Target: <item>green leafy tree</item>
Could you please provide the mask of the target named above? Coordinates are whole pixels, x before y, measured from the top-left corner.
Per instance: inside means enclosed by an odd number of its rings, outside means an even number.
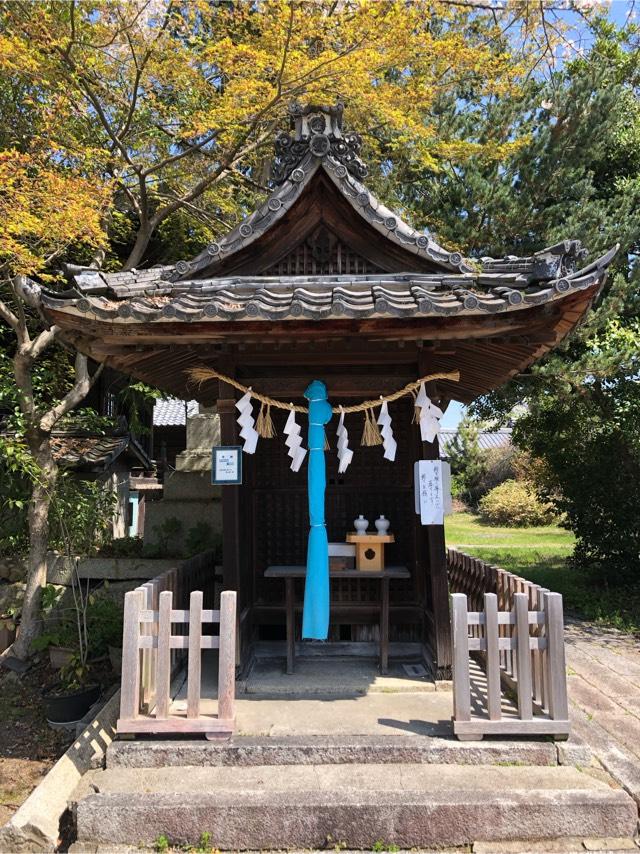
[[[614,583],[625,583],[637,578],[640,567],[640,521],[637,516],[640,503],[640,382],[640,322],[609,322],[602,334],[591,336],[580,357],[568,365],[559,357],[549,360],[531,382],[537,384],[528,393],[530,404],[527,414],[516,422],[514,429],[516,440],[545,461],[536,478],[542,493],[565,517],[565,523],[577,534],[576,565],[591,567]]]
[[[483,425],[467,413],[459,424],[458,430],[453,440],[447,447],[447,453],[458,497],[474,508],[480,496],[480,487],[487,469],[485,457],[478,443],[478,436]]]
[[[618,241],[621,245],[610,279],[594,311],[564,345],[506,386],[476,403],[474,411],[478,417],[507,420],[515,404],[525,403],[524,413],[514,424],[514,441],[543,462],[537,478],[543,497],[553,503],[577,537],[576,565],[595,567],[612,581],[639,577],[640,567],[640,516],[637,511],[640,456],[637,425],[640,419],[639,311],[637,258],[640,244],[640,102],[638,98],[640,55],[629,47],[638,32],[619,33],[600,21],[595,28],[597,39],[590,56],[570,63],[546,85],[534,81],[522,97],[486,105],[485,123],[476,127],[476,133],[503,133],[515,127],[522,146],[500,167],[475,162],[430,179],[439,190],[426,202],[440,209],[441,230],[455,241],[470,243],[480,255],[526,252],[568,236],[579,238],[596,254]],[[454,116],[464,134],[470,117]]]

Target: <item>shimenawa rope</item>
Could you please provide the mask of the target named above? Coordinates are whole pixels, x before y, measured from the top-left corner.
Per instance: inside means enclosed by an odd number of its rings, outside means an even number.
[[[234,387],[243,393],[250,392],[251,396],[264,405],[288,411],[294,411],[302,413],[309,412],[306,407],[280,401],[259,393],[228,376],[211,368],[205,367],[196,367],[189,371],[191,380],[199,384],[211,379],[218,379]],[[371,410],[385,402],[392,402],[419,389],[422,383],[444,379],[458,382],[460,377],[459,370],[450,372],[443,372],[426,375],[407,385],[393,393],[371,400],[366,400],[359,404],[341,407],[332,407],[332,412],[339,415],[342,411],[346,414]]]

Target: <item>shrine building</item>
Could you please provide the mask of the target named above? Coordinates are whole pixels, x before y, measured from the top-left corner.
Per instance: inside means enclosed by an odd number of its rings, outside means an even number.
[[[219,413],[222,446],[240,446],[237,402],[243,392],[216,377],[194,384],[192,370],[207,368],[282,403],[306,404],[302,394],[312,380],[322,379],[333,407],[379,399],[425,376],[450,375],[425,384],[430,399],[443,411],[452,399],[467,404],[527,369],[557,345],[579,324],[600,292],[616,249],[588,263],[579,241],[569,239],[525,257],[467,259],[407,224],[365,188],[366,168],[360,159],[361,137],[343,129],[342,107],[310,107],[294,109],[292,134],[277,137],[272,193],[232,231],[204,248],[195,258],[163,266],[112,273],[84,269],[65,292],[43,290],[39,299],[46,318],[62,330],[62,338],[93,359],[180,398],[196,398]],[[415,417],[415,398],[410,394],[388,403],[397,449],[393,462],[384,458],[380,445],[360,446],[364,417],[358,412],[344,418],[354,459],[341,473],[336,450],[336,416],[326,426],[326,524],[330,543],[344,544],[360,514],[372,523],[384,514],[393,536],[384,548],[384,565],[393,569],[381,586],[377,575],[332,564],[329,642],[341,645],[384,642],[383,657],[397,645],[416,650],[437,678],[451,678],[452,646],[443,524],[423,525],[414,508],[414,462],[439,459],[438,440],[423,442]],[[299,630],[309,523],[305,466],[295,473],[283,438],[286,410],[271,409],[276,437],[259,439],[255,454],[242,454],[242,484],[222,486],[223,589],[237,591],[238,662],[246,665],[258,643],[289,639],[290,667]]]

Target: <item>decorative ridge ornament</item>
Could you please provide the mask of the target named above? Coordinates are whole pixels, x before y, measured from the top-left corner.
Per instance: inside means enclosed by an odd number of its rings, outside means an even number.
[[[289,107],[292,127],[294,131],[293,135],[283,132],[275,139],[275,157],[271,165],[271,180],[276,185],[281,185],[290,177],[297,181],[297,176],[293,174],[308,152],[319,159],[329,155],[355,178],[361,180],[367,176],[369,170],[359,157],[362,144],[361,136],[354,132],[343,132],[342,120],[344,107],[341,102],[333,106],[309,104],[305,106],[295,103]]]

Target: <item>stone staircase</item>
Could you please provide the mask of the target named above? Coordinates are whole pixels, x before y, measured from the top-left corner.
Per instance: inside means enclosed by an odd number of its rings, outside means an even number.
[[[230,742],[184,741],[121,741],[110,744],[104,769],[87,773],[74,797],[78,846],[150,845],[162,835],[175,844],[195,844],[204,831],[209,833],[212,847],[224,850],[261,849],[380,848],[388,845],[401,848],[468,846],[478,842],[633,837],[637,829],[638,814],[635,802],[595,765],[591,765],[587,748],[543,742],[458,742],[452,739],[411,736],[267,737],[237,737]]]

